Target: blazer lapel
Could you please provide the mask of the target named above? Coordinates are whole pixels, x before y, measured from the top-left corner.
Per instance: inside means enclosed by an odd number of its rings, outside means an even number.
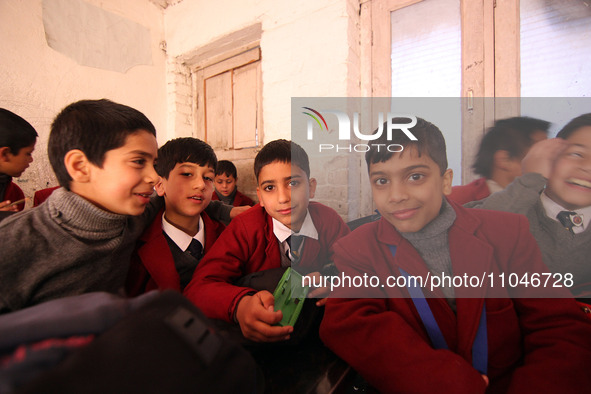
[[[173,257],[163,232],[162,227],[162,210],[156,217],[149,229],[142,237],[142,241],[147,242],[139,248],[138,254],[144,266],[159,288],[176,289],[180,289],[180,278],[176,270]]]

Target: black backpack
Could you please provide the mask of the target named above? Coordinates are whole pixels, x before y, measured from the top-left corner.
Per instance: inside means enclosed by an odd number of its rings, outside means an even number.
[[[152,301],[127,316],[88,345],[75,351],[57,366],[44,373],[17,391],[24,393],[233,393],[261,393],[265,390],[261,372],[248,352],[231,340],[217,333],[213,325],[201,312],[179,293],[172,291],[164,291]]]

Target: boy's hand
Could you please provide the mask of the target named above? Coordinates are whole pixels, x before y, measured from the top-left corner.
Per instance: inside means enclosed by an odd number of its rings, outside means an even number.
[[[481,374],[482,377],[485,382],[486,386],[487,388],[489,384],[489,380],[487,376],[488,375]]]
[[[533,172],[538,173],[547,178],[550,176],[554,162],[559,156],[568,146],[568,142],[559,138],[554,138],[541,141],[533,145],[522,161],[522,174]]]
[[[316,302],[316,306],[322,306],[326,303],[327,299],[326,297],[330,294],[330,289],[327,287],[316,287],[308,293],[308,298],[322,298]],[[311,283],[321,283],[322,277],[320,272],[313,272],[305,276],[312,278],[316,278],[317,280],[311,279]]]
[[[274,312],[274,299],[272,294],[267,291],[260,291],[252,296],[245,296],[239,301],[236,312],[236,316],[242,332],[245,338],[258,342],[273,342],[287,340],[294,328],[290,326],[272,326],[282,320],[282,311]]]
[[[5,200],[7,201],[0,202],[0,211],[11,211],[18,212],[18,205],[16,205],[8,206],[12,203],[11,202],[10,200]]]
[[[246,205],[245,206],[241,206],[232,208],[230,212],[230,218],[232,219],[251,208],[250,206]]]

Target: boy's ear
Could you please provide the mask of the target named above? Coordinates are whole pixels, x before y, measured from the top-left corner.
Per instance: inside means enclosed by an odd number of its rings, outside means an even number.
[[[81,150],[75,149],[67,152],[64,158],[64,163],[67,171],[70,176],[74,182],[81,183],[86,183],[90,180],[91,164],[85,154]]]
[[[9,147],[5,146],[4,147],[0,147],[0,162],[7,162],[11,159],[10,158],[9,154],[11,154],[11,151]]]
[[[452,190],[453,173],[453,169],[447,169],[443,175],[443,185],[442,190],[444,195],[450,195]]]
[[[158,195],[158,196],[162,197],[166,195],[165,190],[166,190],[164,182],[165,182],[165,179],[162,177],[160,177],[158,182],[156,183],[154,187]]]
[[[257,187],[256,191],[258,200],[261,207],[264,207],[263,199],[261,198],[260,189],[258,186]]]
[[[314,198],[315,192],[317,186],[317,182],[315,178],[310,178],[309,181],[309,198]]]
[[[503,169],[507,169],[508,164],[511,160],[511,158],[509,152],[505,150],[497,150],[493,155],[493,166],[494,168]]]

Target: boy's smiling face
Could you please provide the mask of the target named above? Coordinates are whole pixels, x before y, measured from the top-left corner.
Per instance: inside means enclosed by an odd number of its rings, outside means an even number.
[[[220,174],[215,176],[215,188],[217,192],[227,197],[233,192],[236,185],[236,180],[233,175]]]
[[[384,218],[400,232],[418,232],[439,215],[444,195],[450,194],[453,174],[451,169],[447,169],[442,176],[439,167],[425,152],[419,157],[417,149],[412,146],[407,146],[402,153],[396,153],[385,162],[372,163],[369,167],[369,175],[374,201],[378,210]]]
[[[149,197],[153,192],[153,188],[159,178],[154,168],[154,164],[157,156],[157,144],[155,136],[145,130],[140,130],[132,134],[128,135],[123,146],[106,152],[102,168],[88,163],[89,172],[88,177],[78,190],[77,185],[72,184],[72,190],[101,208],[114,213],[128,215],[141,215],[149,201]]]
[[[168,175],[168,179],[164,178],[161,181],[156,187],[158,194],[165,197],[165,202],[166,206],[165,211],[166,219],[171,223],[184,230],[196,230],[200,213],[208,206],[211,200],[213,191],[213,180],[216,173],[212,167],[207,165],[203,166],[190,162],[184,162],[182,163],[177,163]]]
[[[257,193],[260,203],[269,215],[294,231],[299,231],[305,218],[310,198],[313,198],[316,186],[316,182],[314,178],[309,179],[305,172],[299,167],[288,162],[275,161],[261,168],[258,179]]]
[[[591,126],[584,126],[571,134],[566,141],[570,144],[559,156],[556,160],[549,177],[546,188],[546,193],[550,198],[563,207],[570,210],[574,210],[585,207],[591,206]]]

